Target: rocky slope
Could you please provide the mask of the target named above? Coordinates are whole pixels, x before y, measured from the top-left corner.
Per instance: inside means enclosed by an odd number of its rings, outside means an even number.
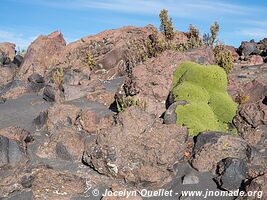
[[[256,43],[252,41],[242,43],[239,49],[228,46],[235,58],[235,68],[228,77],[228,92],[239,105],[238,110],[231,126],[238,129],[238,134],[205,131],[194,137],[190,136],[185,126],[176,125],[175,108],[185,102],[171,102],[170,92],[174,72],[183,61],[191,61],[201,64],[215,64],[212,49],[205,47],[183,51],[167,50],[154,57],[150,57],[148,45],[156,29],[151,25],[142,28],[130,27],[106,31],[96,35],[83,38],[67,45],[61,32],[54,32],[47,36],[40,36],[30,45],[24,57],[16,55],[14,43],[0,43],[0,199],[100,199],[106,189],[114,193],[122,189],[137,190],[144,188],[155,190],[161,188],[179,193],[183,190],[207,190],[221,191],[226,190],[263,191],[266,199],[267,189],[266,175],[267,171],[267,68],[265,63],[267,48],[266,39]],[[123,100],[126,96],[135,99],[138,103],[118,113],[118,100]],[[186,34],[178,32],[175,41],[183,43],[186,39]],[[165,199],[186,199],[179,194]],[[238,197],[238,199],[257,199],[257,197]],[[102,199],[127,199],[125,198],[105,197]],[[144,199],[139,195],[131,199]],[[234,197],[226,197],[220,199],[234,199]],[[159,199],[153,196],[149,199]],[[203,199],[195,197],[189,199]]]

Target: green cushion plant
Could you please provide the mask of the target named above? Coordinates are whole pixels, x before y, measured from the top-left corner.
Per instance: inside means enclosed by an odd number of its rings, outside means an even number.
[[[227,76],[225,72],[221,67],[214,65],[201,65],[191,62],[185,62],[178,67],[174,73],[173,81],[171,91],[174,97],[175,101],[186,100],[189,104],[177,106],[176,110],[177,120],[177,124],[184,125],[188,127],[190,135],[196,135],[200,132],[205,131],[222,131],[226,132],[228,128],[228,125],[232,120],[236,113],[237,105],[227,93]]]

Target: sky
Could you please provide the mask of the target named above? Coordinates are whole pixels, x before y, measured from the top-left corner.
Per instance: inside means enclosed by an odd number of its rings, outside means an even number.
[[[173,19],[175,29],[179,31],[187,31],[189,24],[196,25],[199,29],[201,34],[208,33],[211,22],[218,21],[220,25],[219,40],[224,43],[238,47],[242,41],[254,39],[257,41],[267,36],[267,17],[266,13],[267,7],[267,0],[161,0],[0,0],[1,5],[0,17],[1,21],[0,26],[0,42],[11,42],[16,43],[17,47],[26,48],[35,39],[40,35],[46,35],[54,31],[58,30],[62,32],[66,41],[71,42],[79,39],[82,37],[94,34],[109,29],[113,29],[129,25],[138,26],[145,26],[149,23],[159,28],[159,19],[158,15],[161,9],[168,9],[170,15]]]

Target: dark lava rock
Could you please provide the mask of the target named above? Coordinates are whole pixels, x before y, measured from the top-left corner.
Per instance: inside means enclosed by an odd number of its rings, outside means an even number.
[[[243,160],[236,158],[225,158],[227,159],[223,159],[218,165],[217,172],[219,176],[216,178],[215,179],[217,183],[220,188],[225,189],[229,191],[240,189],[241,189],[241,187],[246,178],[247,168],[246,164]]]
[[[32,91],[37,92],[45,86],[45,79],[39,74],[35,73],[33,74],[28,77],[28,82],[29,80],[30,84],[29,86]]]
[[[56,99],[55,92],[53,88],[51,87],[53,86],[46,86],[43,93],[43,99],[49,102],[54,102]]]
[[[257,48],[257,43],[253,42],[242,42],[240,47],[239,48],[239,54],[244,56],[247,57],[250,55],[255,54],[259,54],[260,52]]]
[[[175,111],[177,106],[180,105],[185,105],[188,103],[185,101],[179,101],[174,103],[170,106],[169,107],[164,114],[163,120],[164,118],[164,124],[176,124],[177,118],[176,112]]]
[[[4,166],[4,165],[8,164],[8,148],[9,142],[8,138],[0,136],[0,167]]]
[[[267,97],[266,95],[262,101],[263,104],[267,106]]]
[[[4,104],[6,101],[6,99],[2,97],[0,97],[0,104]]]
[[[38,83],[36,84],[44,83],[45,83],[45,82],[44,78],[39,74],[35,73],[33,74],[28,77],[28,81],[32,83]]]
[[[34,119],[34,121],[33,121],[37,129],[41,129],[46,123],[48,118],[48,113],[47,111],[44,111],[40,112],[39,116]]]
[[[195,139],[194,152],[198,152],[201,148],[202,147],[206,144],[208,144],[206,143],[215,144],[218,140],[220,136],[225,135],[225,133],[219,132],[205,132],[205,134],[201,134],[194,138]]]
[[[13,63],[17,65],[19,67],[21,64],[23,60],[23,57],[20,55],[16,55],[14,58]]]
[[[89,77],[85,75],[80,71],[78,70],[77,70],[68,69],[64,70],[64,84],[71,85],[80,85],[80,81],[85,80],[89,80]]]
[[[166,102],[166,108],[169,108],[175,101],[175,100],[174,96],[172,92],[171,91],[168,95]]]
[[[64,160],[69,160],[69,161],[73,160],[72,156],[71,156],[66,147],[62,142],[60,142],[56,144],[56,153],[58,157]]]
[[[21,147],[17,141],[11,140],[6,137],[0,136],[0,167],[2,167],[8,165],[14,166],[18,164],[21,160],[25,158],[25,152]]]
[[[25,188],[31,188],[32,187],[32,183],[35,177],[31,175],[30,176],[26,176],[26,175],[22,177],[21,180],[21,185]]]

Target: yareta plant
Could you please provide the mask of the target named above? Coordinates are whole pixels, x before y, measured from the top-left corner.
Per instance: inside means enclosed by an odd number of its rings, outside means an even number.
[[[189,130],[189,134],[193,136],[204,131],[221,131],[225,132],[228,130],[228,126],[231,122],[236,113],[237,105],[232,99],[227,92],[227,76],[223,68],[215,65],[202,65],[192,62],[185,62],[178,67],[174,73],[173,82],[171,89],[175,101],[185,100],[189,103],[185,105],[178,105],[176,108],[177,124],[186,126]]]

